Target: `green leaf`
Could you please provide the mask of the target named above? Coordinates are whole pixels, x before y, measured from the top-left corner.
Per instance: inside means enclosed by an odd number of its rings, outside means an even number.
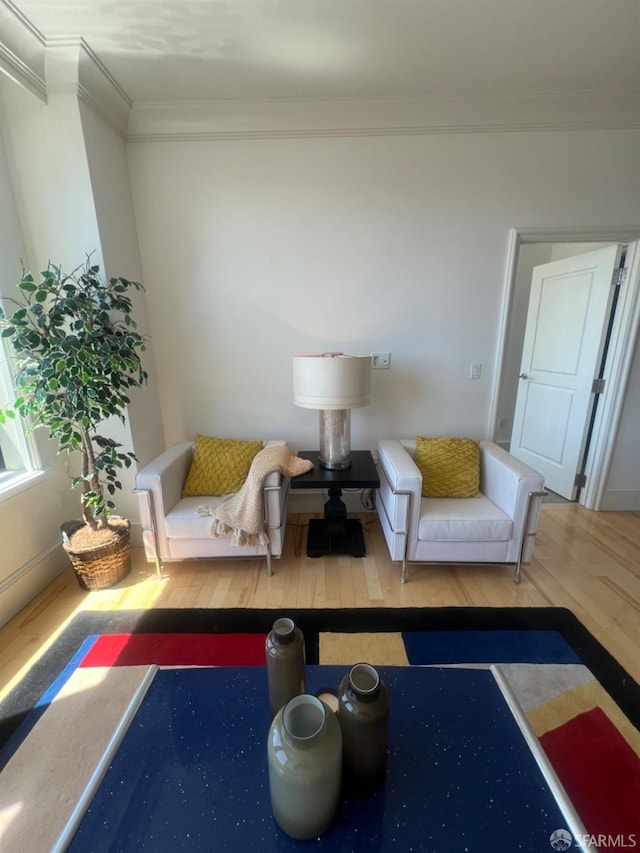
[[[9,326],[2,330],[1,337],[4,338],[10,337],[16,334],[16,330],[14,326]]]
[[[33,282],[33,278],[30,276],[26,276],[18,285],[19,288],[26,292],[32,293],[37,289],[37,285]]]

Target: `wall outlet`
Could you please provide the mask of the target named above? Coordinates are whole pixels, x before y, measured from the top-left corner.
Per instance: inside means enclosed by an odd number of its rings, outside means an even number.
[[[378,353],[371,353],[371,363],[372,369],[386,369],[390,368],[390,353],[376,352]]]
[[[480,379],[482,366],[480,363],[474,363],[470,364],[469,379],[476,380]]]

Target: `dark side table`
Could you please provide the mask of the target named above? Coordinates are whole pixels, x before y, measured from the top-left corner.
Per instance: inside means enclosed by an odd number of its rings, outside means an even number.
[[[350,468],[343,470],[331,470],[320,467],[318,451],[301,451],[297,455],[302,458],[311,460],[314,465],[312,470],[291,479],[291,489],[327,489],[329,498],[324,505],[324,517],[320,519],[310,519],[308,528],[307,553],[308,557],[318,557],[328,555],[346,554],[356,557],[365,557],[366,550],[361,522],[356,518],[347,518],[346,506],[341,498],[343,489],[378,489],[380,485],[378,473],[371,451],[352,451],[352,463]]]

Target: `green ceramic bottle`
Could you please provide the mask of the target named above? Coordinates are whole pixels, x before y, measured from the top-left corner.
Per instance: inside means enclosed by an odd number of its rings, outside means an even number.
[[[289,701],[276,715],[270,727],[268,739],[268,769],[272,811],[279,826],[290,836],[299,840],[307,840],[318,837],[328,829],[334,819],[340,796],[342,759],[342,735],[335,715],[319,698],[303,693]]]
[[[305,647],[303,634],[290,618],[279,618],[275,622],[266,639],[265,647],[269,698],[272,717],[291,699],[305,691]]]
[[[388,724],[389,702],[387,688],[376,669],[367,663],[358,663],[351,668],[341,681],[338,692],[338,716],[343,738],[343,781],[345,790],[351,793],[364,795],[372,793],[383,786],[386,776],[388,740]]]

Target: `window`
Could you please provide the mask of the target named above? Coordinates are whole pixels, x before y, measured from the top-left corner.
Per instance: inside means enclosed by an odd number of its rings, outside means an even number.
[[[28,438],[25,431],[25,424],[22,418],[17,415],[15,419],[7,419],[5,423],[0,425],[0,491],[18,477],[32,471],[36,468],[36,458],[32,443]],[[0,406],[6,406],[13,398],[13,391],[10,373],[6,356],[4,349],[0,349]]]

